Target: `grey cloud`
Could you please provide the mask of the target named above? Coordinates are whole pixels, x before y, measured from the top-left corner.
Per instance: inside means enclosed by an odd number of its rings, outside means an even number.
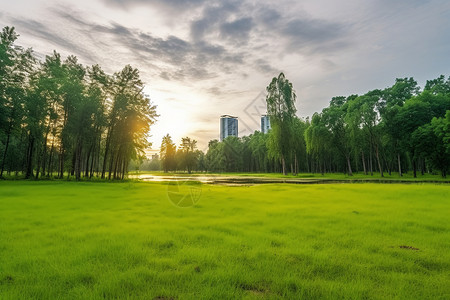
[[[220,38],[222,43],[226,43],[231,47],[240,47],[248,45],[252,48],[247,50],[250,55],[256,51],[261,51],[262,41],[267,40],[277,41],[276,51],[275,55],[282,55],[293,52],[308,56],[317,56],[344,49],[351,43],[349,36],[352,28],[349,24],[317,19],[309,16],[305,13],[301,13],[302,17],[292,17],[274,7],[266,6],[260,6],[248,1],[239,2],[231,1],[224,1],[219,4],[204,5],[202,13],[200,18],[191,22],[191,37],[195,42]],[[271,69],[269,65],[256,64],[256,70],[267,72]],[[254,30],[255,34],[249,35]]]
[[[255,61],[254,68],[257,69],[257,70],[266,74],[272,74],[276,73],[277,69],[276,71],[266,60],[262,59],[258,59]]]
[[[346,45],[335,42],[346,36],[346,29],[345,25],[316,19],[304,19],[297,19],[290,21],[283,27],[282,32],[290,41],[290,48],[310,49],[311,51],[322,50],[336,49],[336,47],[341,47]]]
[[[170,6],[185,5],[194,6],[201,9],[199,18],[190,22],[190,41],[173,35],[163,38],[155,36],[151,33],[125,26],[117,22],[112,22],[101,25],[84,18],[82,13],[66,8],[55,8],[51,11],[66,22],[74,24],[79,33],[88,38],[86,44],[97,45],[115,53],[111,59],[115,60],[120,56],[128,55],[127,59],[133,58],[138,64],[151,67],[151,72],[162,79],[181,81],[210,79],[216,77],[221,73],[230,74],[239,72],[239,68],[247,67],[266,74],[273,74],[276,70],[262,54],[268,54],[267,49],[273,52],[269,55],[283,55],[294,51],[307,55],[315,55],[346,47],[349,42],[345,39],[346,29],[344,25],[307,17],[291,19],[283,16],[281,12],[269,7],[258,7],[248,2],[238,2],[233,0],[221,1],[196,1],[174,0],[169,1],[107,0],[108,2],[127,6],[145,2],[151,5],[163,5]],[[29,30],[34,30],[35,34],[91,60],[94,58],[92,53],[81,48],[63,35],[52,31],[41,24],[33,24],[32,21],[23,20]],[[263,37],[278,37],[277,46],[274,48],[251,39],[256,35],[249,35],[254,30],[260,41],[264,41]],[[259,59],[250,59],[255,56]]]
[[[170,74],[166,71],[164,71],[160,73],[160,77],[165,80],[170,81]]]
[[[227,22],[222,24],[220,29],[221,35],[221,36],[233,39],[243,40],[247,40],[249,36],[249,34],[253,26],[252,18],[248,17],[246,17],[234,21],[232,22]]]
[[[151,33],[128,27],[113,21],[108,25],[101,25],[86,19],[80,13],[69,8],[65,9],[55,8],[52,13],[63,19],[64,24],[70,23],[74,31],[70,34],[59,32],[38,21],[23,19],[13,19],[12,22],[36,37],[53,43],[78,56],[91,62],[99,61],[89,49],[94,45],[103,47],[103,51],[110,51],[114,55],[108,55],[110,60],[119,60],[127,54],[127,63],[133,63],[148,66],[149,72],[155,74],[165,80],[187,81],[208,79],[217,77],[222,70],[232,70],[231,66],[243,63],[244,53],[237,51],[230,51],[222,45],[213,44],[202,40],[190,42],[173,35],[165,38],[156,37]],[[66,37],[73,33],[81,36],[85,39],[76,43]]]
[[[222,1],[218,3],[213,2],[203,7],[202,15],[200,19],[193,21],[190,26],[192,39],[197,40],[197,41],[203,39],[206,34],[218,30],[220,24],[224,23],[231,14],[238,11],[239,5],[233,1]]]
[[[171,8],[183,9],[195,7],[200,5],[206,1],[204,0],[103,0],[108,4],[114,5],[122,7],[131,7],[137,5],[154,5],[166,7]]]
[[[269,26],[272,26],[276,24],[281,18],[281,14],[277,11],[271,8],[260,8],[258,12],[258,19],[263,23]]]
[[[139,63],[156,61],[165,65],[157,67],[159,77],[166,80],[177,80],[181,81],[195,79],[203,79],[212,78],[217,76],[216,72],[230,65],[242,63],[244,54],[237,52],[231,52],[223,46],[210,43],[202,40],[190,42],[173,35],[166,38],[156,37],[150,33],[131,28],[126,27],[114,21],[108,25],[101,25],[87,21],[79,13],[72,11],[70,13],[60,10],[54,10],[54,12],[61,16],[66,20],[81,27],[83,31],[91,35],[111,39],[118,44],[124,49],[128,49]],[[98,43],[101,41],[94,41]]]
[[[221,93],[223,92],[217,87],[212,87],[208,89],[207,88],[207,92],[212,95],[222,94]]]
[[[70,51],[75,54],[84,58],[92,62],[96,61],[95,55],[89,51],[75,43],[63,37],[50,28],[44,24],[40,22],[33,20],[29,20],[22,18],[19,19],[11,17],[10,20],[14,25],[19,27],[19,30],[23,30],[29,32],[34,36],[50,42],[60,46],[65,50]]]
[[[325,69],[328,70],[332,70],[336,68],[337,66],[334,62],[329,59],[323,59],[320,61],[320,65]]]

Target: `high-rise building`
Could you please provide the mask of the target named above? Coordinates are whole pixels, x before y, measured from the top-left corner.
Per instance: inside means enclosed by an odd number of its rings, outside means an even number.
[[[228,115],[222,115],[220,118],[220,141],[223,141],[226,137],[230,136],[234,136],[238,137],[238,119],[239,118]]]
[[[261,118],[261,132],[265,134],[268,133],[269,129],[271,129],[270,120],[269,116],[265,115],[262,115]]]

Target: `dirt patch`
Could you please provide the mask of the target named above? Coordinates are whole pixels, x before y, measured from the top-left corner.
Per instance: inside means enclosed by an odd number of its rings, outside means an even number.
[[[399,248],[404,249],[410,250],[414,250],[416,251],[421,250],[417,248],[410,246],[402,245],[400,246],[399,247]]]
[[[239,286],[242,290],[247,291],[254,295],[263,295],[268,292],[264,289],[264,288],[253,285],[254,284],[241,283]]]
[[[4,277],[5,278],[0,279],[0,285],[5,284],[12,284],[14,282],[14,278],[12,276],[8,275]]]

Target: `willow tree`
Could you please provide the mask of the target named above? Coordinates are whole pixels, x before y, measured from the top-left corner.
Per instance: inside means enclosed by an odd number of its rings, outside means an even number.
[[[291,147],[294,135],[293,128],[293,123],[295,118],[296,110],[295,106],[296,96],[292,84],[285,77],[284,73],[280,73],[278,77],[274,77],[269,85],[266,89],[268,93],[266,97],[267,108],[268,114],[272,128],[269,135],[268,146],[268,152],[270,157],[278,160],[281,162],[283,174],[287,175],[286,162],[290,160],[292,155]]]

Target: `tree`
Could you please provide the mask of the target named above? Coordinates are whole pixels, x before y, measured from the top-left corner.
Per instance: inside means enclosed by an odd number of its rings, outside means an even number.
[[[282,171],[285,176],[287,174],[286,165],[286,161],[291,159],[292,154],[291,145],[293,138],[293,120],[295,117],[296,110],[295,106],[296,96],[291,83],[286,79],[284,74],[280,73],[278,77],[274,77],[269,85],[266,89],[268,93],[266,99],[268,113],[272,129],[270,133],[268,142],[269,156],[279,160],[282,165]]]
[[[357,97],[358,96],[348,98],[348,109],[346,119],[351,131],[350,136],[347,138],[354,143],[353,144],[360,142],[368,142],[368,146],[370,153],[370,159],[372,156],[372,151],[374,151],[381,177],[383,177],[383,169],[381,155],[381,150],[382,146],[381,141],[381,133],[379,125],[380,122],[379,115],[377,108],[381,95],[381,91],[377,90],[373,91],[370,91],[364,95]],[[359,153],[362,149],[357,149]],[[363,165],[365,165],[364,160],[363,161]]]
[[[187,169],[188,173],[191,174],[193,168],[195,168],[197,164],[198,156],[198,152],[196,152],[196,147],[197,141],[192,139],[188,137],[184,137],[180,146],[181,158],[180,165],[181,163],[182,168]]]
[[[318,169],[323,175],[325,172],[325,166],[327,158],[329,157],[332,150],[331,144],[332,138],[331,132],[326,127],[321,114],[315,113],[312,117],[310,126],[306,129],[304,134],[305,136],[306,147],[307,153],[311,156],[315,163],[311,165],[310,171],[314,173]]]
[[[227,172],[237,172],[243,169],[243,160],[242,151],[243,145],[240,138],[233,136],[227,136],[222,143],[222,149],[221,147],[222,152],[221,154],[224,160],[225,170]]]
[[[399,176],[402,176],[401,153],[407,151],[404,141],[404,137],[399,131],[395,119],[399,111],[408,99],[419,94],[419,87],[414,79],[411,77],[409,78],[397,78],[393,86],[385,89],[381,92],[381,96],[377,105],[382,121],[381,126],[388,137],[387,142],[387,146],[395,152],[396,156]]]
[[[417,162],[420,157],[415,150],[418,141],[412,139],[413,132],[418,128],[430,122],[434,118],[432,117],[440,118],[445,116],[446,111],[450,109],[450,95],[440,94],[432,94],[430,91],[426,90],[418,95],[406,101],[404,105],[399,109],[393,120],[393,123],[398,131],[398,135],[402,137],[401,142],[402,148],[409,152],[412,156],[414,177],[416,177]]]
[[[210,171],[221,172],[225,171],[225,158],[223,152],[223,146],[224,146],[223,142],[219,142],[218,140],[211,140],[208,144],[208,150],[205,156],[206,165],[207,171]]]
[[[156,108],[143,92],[143,84],[139,77],[139,71],[129,66],[111,76],[105,74],[98,65],[87,68],[80,64],[75,56],[69,56],[63,61],[60,54],[55,51],[50,55],[37,67],[31,49],[25,50],[14,44],[18,36],[13,28],[5,27],[0,34],[0,177],[4,171],[24,172],[26,178],[48,176],[56,169],[60,178],[65,174],[80,179],[82,175],[92,177],[95,169],[98,175],[101,168],[103,179],[107,170],[109,178],[122,179],[126,173],[131,159],[138,160],[144,156],[144,149],[149,146],[147,139],[150,126],[157,120]]]
[[[175,157],[176,153],[176,146],[169,134],[167,134],[167,135],[163,137],[160,149],[160,153],[161,161],[164,172],[168,173],[167,172],[175,169],[176,165]]]
[[[411,137],[412,141],[415,145],[415,150],[418,155],[427,159],[433,167],[440,170],[442,177],[446,177],[447,172],[450,167],[450,156],[448,150],[448,139],[450,135],[449,128],[450,111],[448,111],[446,117],[447,118],[438,118],[434,117],[430,122],[418,128],[413,132]]]
[[[433,94],[435,95],[440,94],[450,94],[450,76],[446,81],[444,75],[440,75],[438,78],[431,80],[427,80],[424,90],[425,91],[429,91]]]
[[[305,135],[305,131],[307,127],[307,124],[296,116],[293,120],[293,139],[292,148],[293,154],[292,152],[293,161],[291,164],[292,173],[296,175],[299,171],[299,162],[303,162],[306,157],[306,148]]]
[[[0,167],[0,178],[3,176],[10,146],[10,142],[18,138],[17,135],[21,130],[21,121],[24,117],[24,104],[27,96],[28,80],[33,70],[35,62],[31,49],[25,50],[21,47],[14,44],[18,37],[14,27],[4,27],[0,35],[0,147],[3,140],[4,142],[4,149],[0,153],[1,164]],[[17,161],[17,153],[13,153]]]
[[[345,159],[347,167],[347,172],[349,176],[353,175],[351,164],[351,158],[352,146],[350,142],[351,132],[351,128],[345,120],[346,115],[348,106],[346,97],[334,97],[330,102],[330,106],[322,110],[322,116],[325,127],[329,130],[332,135],[332,141],[340,153]]]
[[[139,70],[127,65],[121,71],[114,74],[111,90],[112,101],[110,111],[108,115],[108,125],[102,174],[104,179],[107,166],[109,170],[108,174],[108,178],[123,178],[124,174],[128,168],[129,160],[144,155],[144,149],[149,145],[147,139],[147,134],[151,125],[155,122],[157,116],[156,111],[156,107],[150,103],[150,99],[143,93],[143,83],[140,79]]]

